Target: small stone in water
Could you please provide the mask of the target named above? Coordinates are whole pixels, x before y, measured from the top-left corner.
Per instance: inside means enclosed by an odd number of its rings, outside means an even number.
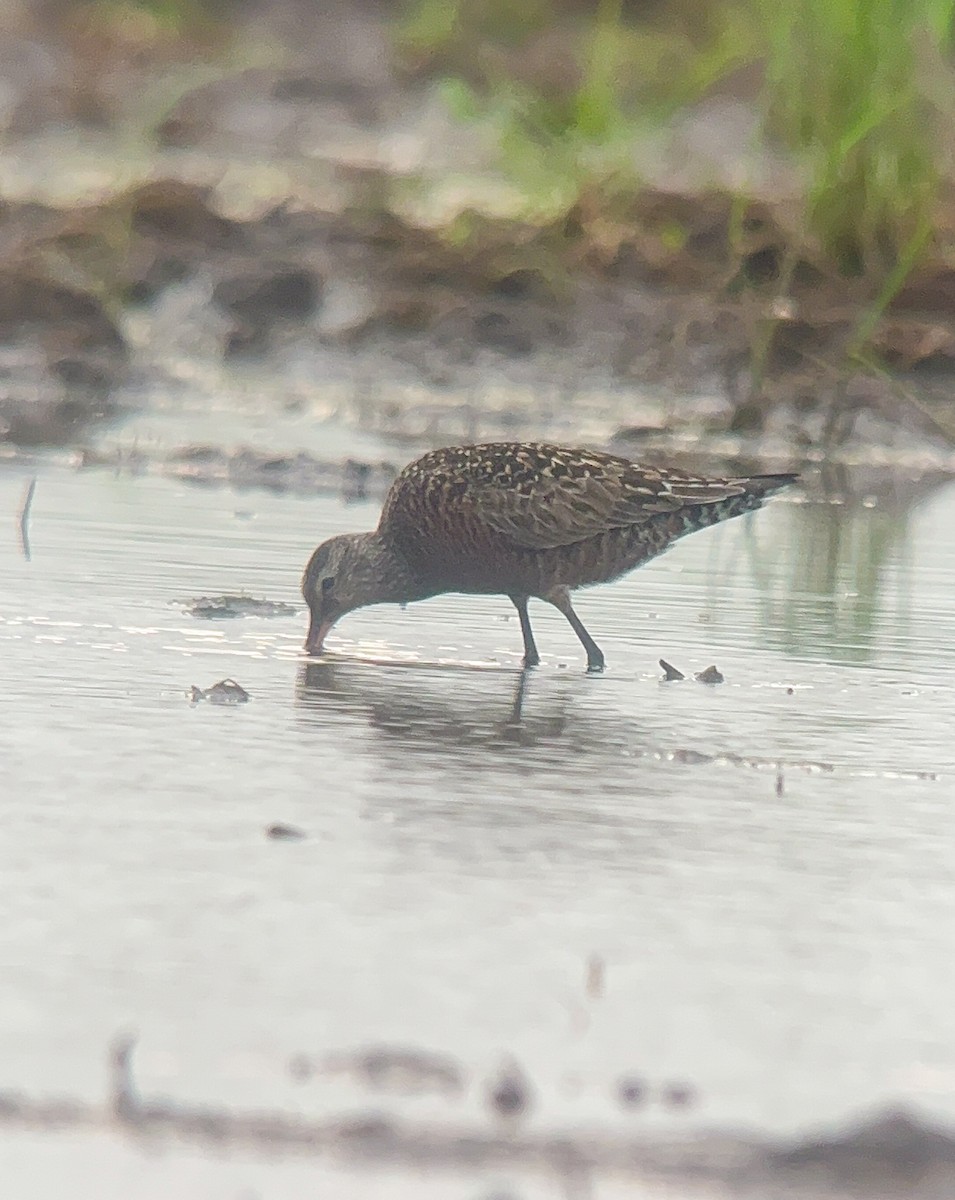
[[[210,620],[235,619],[248,616],[267,617],[283,617],[296,615],[298,610],[295,606],[284,602],[267,600],[239,594],[225,594],[218,596],[193,598],[178,601],[190,615],[200,619]]]
[[[685,679],[685,675],[675,667],[665,660],[661,658],[658,663],[664,672],[664,681],[677,681]]]
[[[715,665],[711,665],[701,672],[696,674],[696,679],[705,684],[718,684],[724,682],[724,676]]]
[[[695,1099],[694,1091],[690,1085],[683,1083],[671,1083],[664,1086],[661,1091],[661,1100],[664,1105],[671,1108],[684,1108],[692,1104]]]
[[[618,1096],[621,1106],[628,1108],[634,1108],[644,1103],[647,1097],[647,1088],[645,1083],[637,1077],[629,1076],[621,1079],[618,1084]]]
[[[525,1112],[530,1102],[530,1090],[529,1083],[516,1063],[511,1063],[503,1069],[499,1076],[492,1083],[488,1092],[488,1101],[492,1109],[500,1116],[506,1118],[513,1118]]]
[[[190,699],[194,704],[205,699],[215,704],[230,705],[247,702],[250,698],[249,693],[233,679],[229,678],[218,682],[208,689],[201,689],[193,685],[190,690]]]
[[[279,823],[274,823],[267,828],[266,833],[267,837],[274,840],[303,840],[306,836],[305,831],[298,827],[289,824]]]

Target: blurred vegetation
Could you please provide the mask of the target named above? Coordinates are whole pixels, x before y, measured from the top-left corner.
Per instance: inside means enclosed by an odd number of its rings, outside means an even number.
[[[766,42],[766,124],[806,163],[808,221],[826,249],[845,271],[887,270],[926,241],[932,229],[942,164],[939,155],[942,131],[954,118],[950,55],[955,4],[950,0],[837,0],[804,0],[787,5],[774,0],[757,0]]]
[[[525,0],[390,0],[327,0],[37,0],[77,63],[71,115],[126,134],[131,148],[215,146],[217,128],[234,137],[243,120],[279,131],[250,139],[251,156],[286,155],[322,180],[334,173],[336,201],[355,228],[383,230],[411,263],[442,263],[445,280],[478,289],[515,288],[544,297],[568,295],[579,266],[606,279],[649,284],[687,303],[667,321],[660,371],[678,377],[680,362],[710,338],[723,346],[727,391],[737,403],[732,432],[757,430],[774,395],[798,393],[809,405],[827,387],[835,426],[846,410],[841,386],[856,370],[885,384],[890,371],[955,364],[955,63],[955,0]],[[327,103],[331,125],[382,136],[383,153],[355,170],[297,140],[319,111]],[[124,255],[123,224],[118,217],[102,237],[107,264]],[[396,128],[416,147],[402,169],[388,159]],[[468,134],[454,147],[461,126],[431,119],[435,91]],[[432,286],[409,309],[437,320]],[[916,417],[954,437],[952,422],[920,411]],[[234,89],[202,96],[203,84],[234,78]],[[243,71],[264,66],[263,78],[245,82]]]
[[[497,130],[501,169],[525,190],[530,211],[568,209],[583,196],[610,207],[640,186],[634,141],[680,109],[723,89],[754,105],[767,143],[782,144],[801,174],[804,212],[794,251],[850,277],[865,276],[889,286],[874,295],[880,311],[935,236],[939,191],[950,166],[943,151],[955,114],[951,56],[955,0],[718,0],[701,6],[678,0],[626,9],[621,0],[599,0],[594,11],[569,8],[555,0],[536,0],[519,7],[495,0],[412,0],[396,32],[399,47],[411,69],[443,77],[449,101],[460,116],[488,122]]]
[[[396,56],[408,75],[440,80],[447,103],[458,119],[483,125],[497,148],[499,170],[523,197],[528,220],[558,220],[577,210],[600,221],[635,220],[628,206],[644,184],[641,153],[679,112],[721,95],[750,106],[762,129],[761,148],[781,147],[801,182],[802,215],[786,225],[788,263],[781,275],[805,258],[827,273],[868,280],[869,327],[933,243],[945,258],[938,204],[954,168],[948,148],[955,119],[954,0],[594,0],[524,0],[395,0],[392,19]],[[59,7],[72,26],[105,41],[112,50],[132,45],[163,58],[176,40],[201,55],[225,51],[235,14],[270,7],[229,0],[61,0]],[[745,226],[747,195],[740,194],[729,240]],[[664,233],[676,250],[689,234],[676,220]]]

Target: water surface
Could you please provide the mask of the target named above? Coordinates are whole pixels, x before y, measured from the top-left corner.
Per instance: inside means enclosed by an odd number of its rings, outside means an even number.
[[[15,522],[25,476],[0,471],[0,508],[11,516],[0,550],[0,743],[5,807],[0,854],[0,1086],[98,1100],[104,1089],[104,1047],[120,1028],[138,1030],[140,1087],[190,1102],[323,1113],[389,1106],[421,1118],[486,1121],[479,1084],[510,1053],[535,1081],[535,1124],[547,1128],[736,1124],[790,1132],[887,1100],[910,1101],[955,1120],[955,831],[952,679],[955,624],[955,489],[853,507],[778,499],[761,513],[694,536],[623,582],[582,595],[577,609],[608,656],[607,674],[588,677],[577,640],[556,612],[531,608],[544,665],[521,688],[519,624],[506,600],[454,597],[352,615],[329,638],[327,659],[307,664],[300,651],[305,615],[209,622],[189,615],[189,599],[238,591],[298,605],[298,576],[314,544],[331,533],[374,525],[376,505],[194,488],[162,479],[50,468],[41,472],[32,509],[32,562],[22,557]],[[375,1098],[346,1078],[292,1079],[288,1059],[374,1042],[429,1047],[455,1056],[470,1082],[462,1100]],[[620,1113],[613,1087],[621,1072],[691,1085],[696,1102],[675,1114],[654,1103],[637,1115]],[[252,696],[239,707],[189,703],[187,691],[233,676]],[[304,840],[276,843],[264,833],[277,820],[302,828]],[[601,995],[587,995],[587,962],[606,964]],[[684,683],[661,683],[661,655],[688,674]],[[692,676],[713,662],[727,682],[706,687]],[[15,1140],[5,1152],[11,1172],[28,1152]],[[122,1195],[123,1167],[112,1164],[108,1187]],[[275,1187],[296,1195],[292,1168]]]

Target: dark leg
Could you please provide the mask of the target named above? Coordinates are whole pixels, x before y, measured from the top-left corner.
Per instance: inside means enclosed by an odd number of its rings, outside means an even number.
[[[587,655],[588,672],[602,672],[606,663],[602,652],[593,640],[572,607],[569,594],[566,589],[562,588],[550,593],[544,598],[555,606],[566,618],[584,647]]]
[[[528,613],[528,598],[524,596],[512,596],[510,598],[518,611],[524,646],[524,653],[523,666],[526,668],[539,666],[540,661],[539,654],[533,636]]]

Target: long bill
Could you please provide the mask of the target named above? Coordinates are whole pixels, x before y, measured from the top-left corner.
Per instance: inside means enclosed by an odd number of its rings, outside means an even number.
[[[334,624],[334,619],[327,618],[322,619],[320,614],[313,610],[310,615],[309,627],[304,645],[305,652],[314,656],[322,653],[325,638]]]

